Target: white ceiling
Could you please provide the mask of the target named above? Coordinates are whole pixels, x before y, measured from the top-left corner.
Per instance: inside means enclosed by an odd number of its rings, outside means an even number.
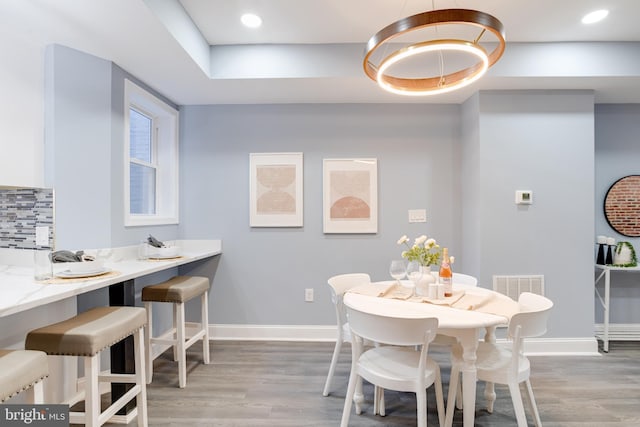
[[[404,102],[459,103],[479,89],[595,89],[597,102],[640,102],[640,57],[626,67],[639,69],[618,74],[614,71],[577,77],[570,72],[559,75],[540,75],[523,73],[517,76],[492,72],[468,89],[445,96],[409,98],[384,93],[360,71],[365,42],[381,28],[400,18],[435,8],[470,8],[489,13],[501,20],[506,30],[507,49],[501,62],[513,64],[519,57],[521,44],[563,42],[640,42],[640,26],[636,23],[640,12],[640,0],[288,0],[0,0],[0,36],[12,38],[23,45],[43,47],[51,43],[59,43],[112,61],[158,90],[179,104],[350,102]],[[209,78],[220,64],[212,57],[212,71],[202,71],[210,65],[203,55],[213,55],[202,43],[225,48],[228,55],[244,48],[252,49],[252,57],[263,55],[269,48],[301,44],[297,58],[306,58],[305,63],[287,65],[292,71],[286,74],[261,75],[256,67],[243,76],[234,74],[233,67],[223,72],[223,78]],[[586,27],[579,21],[584,13],[603,7],[612,11],[606,21]],[[264,25],[258,30],[245,29],[239,22],[239,16],[247,10],[262,15]],[[324,56],[305,55],[305,49],[316,53],[308,44],[327,49]],[[170,24],[177,10],[191,18]],[[338,71],[332,74],[325,72],[325,68]]]
[[[636,0],[372,0],[255,0],[251,1],[207,0],[179,0],[201,32],[210,44],[303,43],[364,43],[376,32],[392,22],[407,16],[435,9],[459,8],[480,10],[498,18],[505,25],[508,41],[515,42],[604,41],[640,41],[640,31],[637,20],[640,13],[640,1]],[[585,13],[602,8],[610,9],[610,17],[600,25],[586,26],[579,21]],[[263,17],[263,26],[257,30],[243,28],[238,19],[245,12],[253,12]]]

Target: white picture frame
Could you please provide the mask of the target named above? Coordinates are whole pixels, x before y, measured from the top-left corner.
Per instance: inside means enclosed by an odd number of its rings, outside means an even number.
[[[303,153],[250,153],[250,227],[303,227]]]
[[[377,233],[378,213],[377,174],[377,158],[353,158],[349,159],[323,159],[323,233]]]

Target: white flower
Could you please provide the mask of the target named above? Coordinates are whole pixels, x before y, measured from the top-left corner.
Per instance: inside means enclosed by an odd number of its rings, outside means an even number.
[[[427,236],[425,235],[423,235],[416,238],[414,244],[415,245],[417,246],[422,244],[427,240]]]
[[[417,261],[423,266],[428,266],[438,264],[441,255],[441,251],[434,238],[429,238],[425,235],[418,236],[412,245],[409,242],[409,238],[404,234],[397,242],[399,245],[404,244],[408,249],[402,252],[402,257],[407,259],[410,261]]]
[[[397,242],[398,246],[399,245],[403,244],[409,241],[409,238],[405,235],[403,235]]]

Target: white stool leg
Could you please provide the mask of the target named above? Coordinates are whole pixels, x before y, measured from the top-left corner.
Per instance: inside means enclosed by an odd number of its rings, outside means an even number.
[[[145,349],[143,344],[144,334],[142,328],[134,333],[135,372],[136,382],[140,387],[140,392],[136,398],[137,416],[137,421],[138,427],[148,427],[147,408],[146,383],[145,376]]]
[[[179,387],[183,389],[186,385],[186,360],[185,337],[185,303],[176,303],[176,335],[177,345],[173,347],[177,349],[178,356],[179,380]]]
[[[178,303],[173,303],[173,331],[175,331],[175,336],[177,342],[177,337],[179,325],[178,320]],[[173,346],[173,360],[175,361],[179,361],[179,349],[176,343]],[[183,319],[184,317],[184,310],[183,312]]]
[[[28,403],[36,404],[40,404],[44,403],[44,387],[43,380],[40,380],[33,385],[27,392],[27,399]]]
[[[205,365],[210,363],[209,334],[208,327],[208,291],[205,291],[201,297],[201,321],[202,327],[204,331],[203,342],[203,361]]]
[[[146,359],[146,383],[149,384],[152,382],[153,372],[153,356],[152,341],[151,343],[153,329],[152,316],[152,309],[153,305],[151,301],[144,302],[147,315],[147,326],[143,329],[145,329],[145,343],[146,353],[145,351]]]
[[[84,369],[85,381],[85,426],[90,427],[99,427],[99,418],[101,411],[101,396],[99,390],[99,383],[98,379],[100,368],[100,352],[92,356],[85,357]]]

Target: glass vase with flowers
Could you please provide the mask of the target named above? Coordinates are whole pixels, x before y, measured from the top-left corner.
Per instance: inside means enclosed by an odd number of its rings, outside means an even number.
[[[442,251],[436,240],[425,235],[421,235],[415,239],[411,246],[410,240],[405,234],[397,241],[398,245],[404,245],[407,249],[401,252],[401,256],[411,262],[412,261],[418,262],[422,267],[423,273],[419,282],[416,286],[416,294],[420,296],[426,296],[428,291],[428,287],[430,283],[435,283],[436,279],[431,273],[431,266],[439,264]]]

